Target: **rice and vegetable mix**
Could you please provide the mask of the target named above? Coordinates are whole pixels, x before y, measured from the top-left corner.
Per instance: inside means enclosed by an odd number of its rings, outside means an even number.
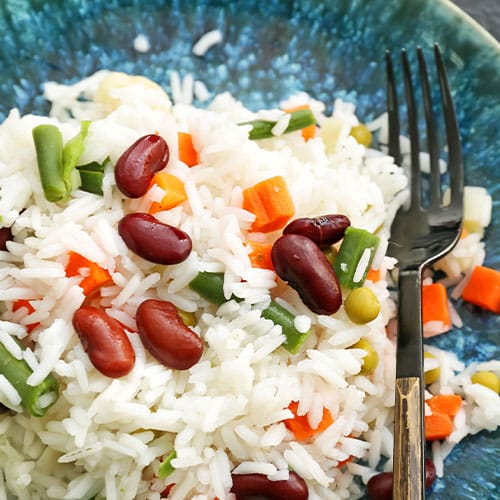
[[[407,177],[389,156],[369,148],[371,132],[377,131],[383,143],[386,126],[384,117],[367,126],[359,123],[352,105],[337,100],[327,117],[323,104],[303,94],[290,97],[280,108],[253,113],[228,94],[218,95],[203,109],[171,100],[159,86],[142,77],[102,71],[74,85],[46,84],[46,98],[53,103],[50,117],[11,113],[0,127],[1,301],[0,344],[0,496],[22,499],[234,499],[259,494],[272,498],[315,499],[360,498],[366,488],[375,499],[380,493],[380,472],[392,470],[394,384],[395,262],[385,254],[391,220],[406,196]],[[430,346],[426,348],[426,436],[432,448],[429,474],[443,475],[443,459],[465,435],[498,428],[500,417],[498,400],[500,361],[465,364],[454,355]],[[466,187],[466,228],[454,252],[437,265],[441,274],[426,277],[423,310],[426,336],[445,332],[461,323],[446,292],[498,314],[498,272],[484,267],[483,229],[489,222],[492,201],[482,187]],[[485,283],[497,292],[483,294]]]

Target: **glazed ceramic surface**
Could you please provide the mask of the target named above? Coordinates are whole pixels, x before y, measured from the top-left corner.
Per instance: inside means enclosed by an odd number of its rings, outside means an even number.
[[[46,2],[42,0],[6,0],[0,3],[0,120],[5,117],[11,107],[17,107],[23,112],[47,113],[48,108],[43,98],[42,83],[48,80],[74,82],[103,68],[145,75],[169,89],[170,73],[174,69],[184,76],[189,73],[204,82],[212,95],[228,90],[253,109],[275,106],[285,97],[297,91],[304,91],[331,105],[337,96],[354,102],[361,120],[368,121],[385,110],[384,52],[387,48],[396,53],[405,46],[414,56],[413,49],[419,45],[430,55],[434,42],[440,43],[455,99],[462,135],[467,184],[485,186],[494,198],[494,215],[500,201],[500,136],[497,123],[500,116],[500,46],[447,2],[434,0],[296,0],[168,1],[150,0],[72,0]],[[492,433],[484,432],[464,440],[445,461],[446,477],[436,481],[429,499],[497,499],[500,480],[498,463],[499,431]],[[464,363],[500,358],[499,341],[500,317],[466,305],[458,304],[466,327],[433,340],[432,344],[455,352]],[[500,219],[494,218],[486,233],[487,265],[500,269]],[[192,46],[206,31],[221,29],[223,42],[213,47],[202,57],[192,55]],[[142,53],[134,49],[134,38],[139,35],[147,37],[151,49]]]

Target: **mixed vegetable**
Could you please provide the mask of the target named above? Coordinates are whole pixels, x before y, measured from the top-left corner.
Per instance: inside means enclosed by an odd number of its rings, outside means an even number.
[[[294,219],[295,207],[284,176],[275,176],[243,189],[241,206],[255,216],[247,240],[250,263],[255,267],[274,271],[278,278],[296,291],[306,306],[317,315],[333,315],[342,308],[353,323],[363,325],[373,321],[380,315],[380,304],[372,286],[382,278],[375,257],[381,241],[378,235],[357,227],[343,214],[319,214],[315,217]],[[114,176],[117,188],[125,198],[140,199],[153,189],[160,189],[162,196],[148,205],[147,211],[127,213],[119,222],[118,232],[129,251],[153,264],[167,266],[186,261],[192,250],[191,237],[179,228],[160,221],[155,214],[181,205],[188,199],[183,181],[168,171],[171,146],[159,134],[148,134],[138,139],[125,150],[114,166]],[[113,281],[109,270],[75,252],[68,252],[65,268],[66,277],[77,280],[86,302],[74,312],[72,323],[93,366],[106,377],[117,378],[125,376],[134,368],[135,354],[125,326],[91,303],[94,296]],[[80,132],[64,145],[60,129],[46,123],[32,129],[42,190],[48,202],[65,203],[76,188],[98,195],[103,195],[103,177],[111,162],[79,164],[91,123],[83,120]],[[167,300],[147,299],[139,305],[134,319],[143,345],[152,356],[165,366],[174,370],[189,370],[202,358],[205,347],[204,341],[193,328],[197,321],[196,315],[181,310]],[[32,371],[22,357],[17,360],[0,341],[0,372],[19,392],[22,407],[33,416],[42,417],[58,399],[58,382],[52,374],[37,386],[28,384]],[[288,481],[271,481],[263,474],[234,474],[232,492],[240,496],[273,494],[299,500],[307,498],[307,487],[302,478],[292,472]],[[314,137],[317,128],[314,113],[306,106],[288,110],[280,120],[255,120],[240,124],[249,127],[249,139],[256,140],[273,138],[278,127],[284,133],[300,130],[304,141]],[[292,355],[297,354],[314,330],[309,324],[272,298],[259,314],[280,327],[283,338],[282,347]],[[461,293],[463,300],[498,314],[500,310],[500,272],[482,266],[474,266]],[[462,396],[454,394],[436,394],[426,400],[425,430],[428,441],[445,439],[453,431],[453,421],[463,404]],[[440,333],[452,327],[447,290],[441,282],[430,282],[423,287],[423,324],[439,323]],[[217,308],[232,300],[241,301],[239,296],[226,296],[224,289],[225,273],[201,271],[189,282],[189,288]],[[318,423],[313,429],[307,415],[298,413],[299,401],[292,401],[287,409],[294,415],[283,423],[298,441],[308,441],[334,423],[333,417],[326,406]],[[366,337],[348,347],[362,351],[359,376],[371,377],[379,362],[378,353]],[[189,132],[177,132],[178,158],[189,167],[200,164],[200,155]],[[368,493],[374,498],[389,497],[392,487],[392,474],[382,472],[368,482]],[[495,373],[484,371],[472,375],[471,381],[499,393],[500,383]],[[177,456],[174,448],[159,465],[158,478],[165,479],[175,470],[173,463]],[[364,125],[357,125],[350,133],[361,145],[369,146],[372,136]],[[9,227],[0,230],[0,251],[7,251],[13,237]],[[440,367],[425,371],[425,382],[429,387],[440,378]],[[30,301],[22,299],[12,305],[13,311],[23,308],[31,315],[35,309]],[[434,481],[435,471],[431,462],[427,462],[428,486]],[[333,124],[326,124],[323,133],[330,136],[335,133]],[[39,323],[28,324],[28,332],[38,328]],[[436,361],[432,354],[426,351],[425,358]],[[478,224],[470,222],[469,229],[477,230]],[[256,237],[258,233],[267,235],[265,241]],[[338,463],[341,468],[354,457]],[[168,496],[169,485],[162,496]]]

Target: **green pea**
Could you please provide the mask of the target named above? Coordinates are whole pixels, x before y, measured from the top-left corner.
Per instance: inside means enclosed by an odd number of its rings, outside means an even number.
[[[371,344],[368,340],[362,338],[358,342],[351,346],[351,348],[355,348],[363,350],[367,352],[363,358],[362,365],[360,373],[362,375],[370,375],[375,370],[378,365],[379,358],[377,353]]]
[[[378,299],[372,290],[366,287],[361,287],[355,289],[350,292],[344,303],[345,310],[348,316],[354,323],[361,324],[367,323],[375,319],[378,315],[380,311],[380,304]]]
[[[364,145],[365,147],[369,147],[372,141],[372,135],[369,129],[365,125],[361,123],[351,128],[350,135],[355,138],[358,143]]]
[[[472,375],[471,378],[472,383],[480,384],[492,390],[498,394],[500,393],[500,381],[498,376],[494,372],[488,371],[479,371]]]
[[[425,371],[424,376],[424,381],[426,385],[429,385],[434,383],[439,379],[441,372],[441,370],[439,366],[438,367]],[[431,353],[425,350],[424,354],[424,358],[430,358],[435,359],[435,356]]]

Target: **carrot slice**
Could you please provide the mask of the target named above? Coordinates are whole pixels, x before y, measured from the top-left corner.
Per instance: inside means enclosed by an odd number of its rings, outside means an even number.
[[[285,179],[281,176],[276,176],[260,182],[248,188],[243,191],[243,208],[246,210],[255,214],[256,218],[252,225],[252,230],[259,232],[269,232],[277,230],[283,227],[295,213],[293,202],[288,189]]]
[[[462,400],[461,396],[454,394],[440,394],[432,397],[426,400],[426,402],[432,410],[432,413],[443,413],[447,415],[451,418],[455,417],[459,410],[462,404]]]
[[[422,321],[424,325],[430,321],[435,321],[442,322],[446,327],[451,327],[451,321],[446,290],[443,284],[439,283],[434,283],[427,285],[422,286]]]
[[[27,312],[27,316],[28,315],[32,314],[35,310],[34,306],[33,306],[29,300],[25,299],[18,299],[13,303],[12,307],[12,311],[15,312],[20,309],[22,308],[26,308]],[[34,323],[32,324],[25,325],[27,330],[30,334],[34,329],[40,325],[40,323]]]
[[[438,412],[434,412],[430,415],[425,415],[424,420],[425,432],[425,436],[426,440],[430,441],[435,440],[440,440],[444,439],[451,434],[453,427],[452,420],[450,416],[445,413]]]
[[[75,252],[69,252],[69,259],[65,269],[67,277],[80,276],[84,276],[79,285],[83,290],[83,292],[86,296],[90,295],[101,287],[111,282],[112,281],[110,273],[95,263],[87,259],[81,255]]]
[[[191,167],[199,164],[199,155],[194,147],[191,134],[184,132],[178,132],[178,142],[179,160]]]
[[[500,314],[500,272],[491,268],[483,266],[476,266],[472,271],[470,278],[462,293],[463,300],[495,313]]]
[[[293,400],[287,408],[295,415],[292,418],[284,420],[285,425],[295,436],[296,440],[301,441],[306,440],[323,431],[333,423],[333,418],[329,410],[325,406],[323,409],[322,419],[314,430],[310,425],[306,414],[304,415],[298,415],[297,412],[299,403]]]
[[[163,171],[155,173],[151,182],[151,186],[155,184],[163,190],[165,194],[161,201],[152,203],[149,209],[149,213],[153,214],[159,211],[168,210],[182,203],[188,198],[182,181],[178,177],[166,172]]]
[[[381,271],[380,269],[376,269],[370,268],[366,276],[366,279],[372,281],[373,283],[378,282],[381,278]]]
[[[316,131],[316,125],[313,124],[301,129],[301,134],[305,142],[315,137]],[[306,109],[310,109],[310,107],[307,103],[303,105],[295,106],[296,107],[288,108],[284,109],[285,112],[290,113],[297,111]]]
[[[272,244],[265,242],[251,241],[251,240],[247,243],[251,246],[252,250],[249,257],[252,267],[264,269],[273,270],[274,268],[271,257]]]
[[[354,458],[354,457],[355,456],[351,455],[346,459],[344,460],[339,462],[336,467],[339,468],[341,468],[351,462]]]

